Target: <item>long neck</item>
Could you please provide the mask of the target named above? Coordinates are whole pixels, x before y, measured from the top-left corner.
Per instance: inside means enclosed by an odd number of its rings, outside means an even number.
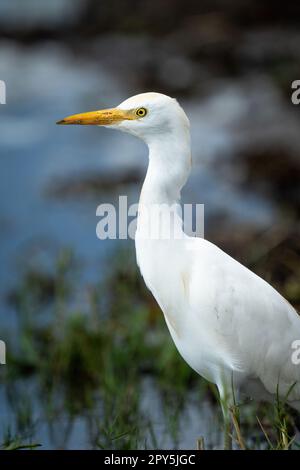
[[[141,193],[141,197],[140,201],[144,204],[153,204],[157,203],[172,204],[180,201],[180,193],[189,175],[191,167],[191,160],[190,137],[189,131],[186,127],[173,132],[169,137],[163,134],[148,141],[149,155],[149,162],[146,176]]]
[[[170,223],[167,216],[169,212],[174,211],[174,206],[180,202],[180,194],[190,172],[191,164],[190,136],[188,128],[181,128],[174,132],[169,136],[164,134],[157,136],[152,140],[151,139],[147,142],[149,149],[149,163],[146,176],[141,193],[139,208],[138,225],[138,229],[139,233],[149,230],[150,221],[149,216],[149,210],[151,213],[151,231],[154,229],[160,233],[166,233],[169,229]],[[182,232],[182,221],[181,214],[176,210],[177,215],[172,223],[178,226],[178,230]],[[164,209],[164,215],[155,215],[157,207]]]

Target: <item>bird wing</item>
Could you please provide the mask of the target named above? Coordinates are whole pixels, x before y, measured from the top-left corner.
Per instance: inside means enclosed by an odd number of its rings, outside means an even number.
[[[272,287],[268,283],[214,245],[203,239],[193,239],[195,245],[191,259],[190,303],[200,323],[213,331],[223,349],[227,351],[232,360],[243,373],[245,377],[251,377],[258,378],[269,393],[275,394],[279,392],[280,396],[285,396],[289,393],[288,400],[300,400],[300,366],[293,363],[292,358],[294,341],[300,339],[300,317],[294,308]]]

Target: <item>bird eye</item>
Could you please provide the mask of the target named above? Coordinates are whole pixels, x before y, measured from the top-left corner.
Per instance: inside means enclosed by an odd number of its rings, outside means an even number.
[[[147,110],[144,108],[138,108],[136,111],[136,115],[139,117],[143,117],[147,114]]]

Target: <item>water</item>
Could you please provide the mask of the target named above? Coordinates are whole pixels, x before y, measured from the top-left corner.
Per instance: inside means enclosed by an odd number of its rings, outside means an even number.
[[[50,417],[46,410],[45,401],[41,396],[39,387],[34,378],[17,382],[14,393],[18,397],[22,396],[22,401],[14,402],[14,410],[18,410],[20,415],[26,416],[26,411],[30,415],[26,427],[26,442],[42,443],[42,449],[87,449],[92,448],[92,443],[97,441],[102,418],[101,406],[97,406],[91,410],[72,416],[63,410]],[[157,385],[150,377],[146,377],[143,382],[140,407],[147,417],[151,408],[151,431],[146,431],[144,443],[150,449],[157,446],[161,449],[196,449],[197,441],[201,436],[205,436],[205,441],[207,446],[221,445],[222,437],[220,430],[222,425],[215,408],[210,402],[204,399],[199,407],[199,400],[195,392],[186,393],[186,403],[180,414],[174,435],[170,434],[170,424],[164,410]],[[8,405],[7,397],[3,392],[3,388],[0,388],[0,401],[1,431],[5,432],[9,423],[11,432],[19,432],[20,426],[20,420]]]
[[[102,61],[96,62],[91,59],[74,57],[68,49],[54,42],[28,47],[20,46],[15,43],[2,41],[0,45],[0,78],[5,80],[7,85],[7,105],[0,107],[0,154],[1,162],[0,185],[0,221],[1,225],[0,256],[1,330],[14,330],[17,321],[13,311],[6,301],[7,294],[14,286],[35,249],[58,251],[61,246],[71,247],[83,263],[85,281],[98,279],[107,252],[124,242],[99,241],[96,236],[96,207],[102,202],[113,202],[117,196],[116,189],[94,196],[82,193],[66,199],[53,196],[51,189],[59,182],[87,175],[120,174],[130,171],[145,174],[147,162],[147,151],[142,143],[130,136],[105,129],[55,126],[55,122],[66,115],[117,104],[134,92],[131,81],[117,76],[109,65],[109,58],[104,56]],[[216,214],[225,212],[241,223],[252,223],[262,227],[276,220],[276,208],[268,201],[250,193],[242,193],[232,181],[242,179],[241,168],[237,168],[229,183],[221,179],[216,167],[222,159],[229,158],[250,143],[254,137],[262,142],[267,131],[276,134],[279,110],[283,112],[278,94],[263,77],[256,80],[236,82],[220,81],[218,91],[203,98],[195,97],[181,100],[191,120],[194,169],[188,184],[183,193],[183,201],[205,203],[207,220]],[[78,448],[86,446],[86,425],[84,415],[75,419],[66,442],[62,438],[61,423],[67,424],[63,416],[53,425],[59,428],[58,438],[51,436],[49,425],[42,416],[41,404],[37,401],[32,415],[37,417],[38,434],[45,448],[59,447]],[[205,401],[200,411],[189,405],[182,415],[178,440],[182,449],[191,447],[200,433],[214,432],[215,425],[211,408]],[[166,425],[160,422],[161,411],[158,407],[154,413],[155,428],[161,438],[162,448],[174,445],[162,429]],[[0,411],[4,427],[15,420],[1,387]],[[149,386],[140,406],[147,406],[147,402],[155,403],[155,388]],[[132,201],[137,201],[141,183],[134,183],[127,188]],[[260,121],[253,123],[252,112],[259,107]],[[33,379],[29,386],[36,390]],[[123,45],[127,38],[118,38]],[[268,111],[272,102],[273,115]]]
[[[130,94],[128,87],[110,74],[104,64],[77,61],[65,48],[53,43],[38,47],[26,48],[3,42],[0,51],[1,76],[7,83],[7,105],[0,107],[0,123],[1,129],[0,152],[2,166],[0,186],[1,190],[1,261],[0,270],[2,295],[17,277],[16,258],[21,255],[28,243],[37,240],[46,240],[73,247],[75,252],[94,264],[111,243],[98,241],[94,233],[97,221],[95,214],[97,204],[114,200],[114,194],[91,198],[81,196],[67,201],[49,197],[48,191],[56,182],[68,177],[108,172],[108,174],[139,170],[143,174],[146,170],[146,150],[143,144],[131,136],[104,129],[74,127],[62,128],[55,125],[56,120],[72,113],[116,104]],[[242,94],[243,90],[227,84],[223,86],[219,94],[210,99],[182,101],[192,121],[192,136],[194,167],[188,186],[184,191],[184,200],[205,203],[207,217],[224,210],[230,211],[233,217],[254,220],[259,223],[268,223],[272,217],[272,208],[269,203],[252,195],[241,195],[235,187],[220,180],[212,164],[216,158],[228,158],[240,144],[241,139],[236,124],[249,110],[248,98]],[[137,202],[140,183],[134,189],[132,197]]]
[[[38,0],[28,0],[25,9],[23,0],[3,0],[0,4],[0,22],[1,26],[8,29],[12,27],[16,27],[21,30],[22,30],[35,26],[57,26],[62,24],[65,26],[76,20],[83,4],[82,0],[54,0],[41,2]]]

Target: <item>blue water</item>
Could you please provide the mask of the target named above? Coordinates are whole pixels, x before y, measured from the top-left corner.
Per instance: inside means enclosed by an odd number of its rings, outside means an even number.
[[[34,244],[49,244],[72,247],[77,255],[85,260],[88,266],[101,267],[101,255],[116,246],[116,242],[101,241],[96,238],[95,232],[97,221],[95,213],[98,203],[116,201],[117,193],[95,197],[76,196],[65,200],[49,196],[49,189],[64,178],[89,174],[118,173],[129,169],[138,170],[143,174],[146,170],[146,149],[142,143],[130,136],[105,129],[55,126],[56,120],[73,113],[117,104],[133,92],[128,84],[117,77],[103,64],[83,59],[77,60],[69,51],[55,43],[46,43],[42,46],[26,48],[2,41],[0,49],[1,78],[7,82],[7,104],[0,107],[0,156],[1,162],[0,185],[0,220],[1,224],[0,263],[1,292],[2,297],[18,278],[19,270],[18,259],[24,260],[24,254]],[[236,146],[236,136],[229,124],[243,111],[243,101],[226,89],[219,97],[204,101],[196,98],[183,103],[191,119],[194,169],[188,184],[183,193],[184,201],[205,203],[206,217],[227,209],[234,217],[266,223],[272,218],[272,207],[266,202],[252,195],[241,195],[234,186],[221,181],[211,162],[215,158],[227,158]],[[139,187],[138,183],[131,191],[131,198],[137,202]],[[6,305],[2,302],[1,308],[2,314],[1,322],[5,320]],[[227,120],[219,111],[226,106]]]
[[[100,203],[116,202],[118,195],[115,190],[94,196],[82,193],[66,198],[55,197],[52,191],[56,184],[73,176],[120,174],[125,170],[144,174],[147,166],[147,152],[142,142],[128,135],[93,127],[59,127],[54,122],[70,114],[115,105],[135,92],[131,82],[118,76],[108,67],[107,57],[98,63],[82,57],[77,59],[66,48],[53,42],[39,46],[23,47],[3,40],[0,44],[0,79],[5,80],[7,87],[7,104],[0,106],[0,255],[0,333],[9,328],[14,332],[17,320],[6,300],[7,294],[15,285],[34,257],[45,252],[56,255],[61,247],[71,247],[81,261],[84,282],[99,280],[108,253],[121,244],[130,243],[133,250],[133,241],[100,241],[96,236],[96,208]],[[206,99],[195,98],[181,101],[191,119],[192,141],[194,166],[192,175],[183,193],[183,202],[204,203],[206,218],[225,211],[242,223],[250,221],[261,226],[268,225],[274,216],[274,209],[270,203],[250,193],[241,194],[237,187],[221,179],[217,170],[218,160],[230,157],[239,147],[242,137],[235,124],[248,112],[247,97],[240,88],[227,84],[218,94]],[[37,400],[33,400],[33,415],[36,419],[40,438],[45,447],[85,447],[88,434],[84,416],[76,418],[67,441],[63,443],[61,428],[68,425],[63,415],[52,425],[60,430],[58,440],[51,431]],[[215,425],[209,405],[205,403],[201,409],[189,408],[184,412],[180,442],[181,447],[194,446],[200,426],[210,426],[213,434]],[[3,427],[14,422],[14,415],[6,400],[4,389],[0,387],[0,414]],[[142,181],[124,189],[132,202],[136,202]],[[164,423],[160,422],[161,411],[156,409],[156,429],[162,440]],[[149,386],[143,400],[145,407],[148,401],[157,402],[149,396],[156,393],[154,388]],[[31,396],[36,394],[34,380],[24,386],[27,391],[32,387]],[[167,447],[171,445],[167,438],[161,445]]]

